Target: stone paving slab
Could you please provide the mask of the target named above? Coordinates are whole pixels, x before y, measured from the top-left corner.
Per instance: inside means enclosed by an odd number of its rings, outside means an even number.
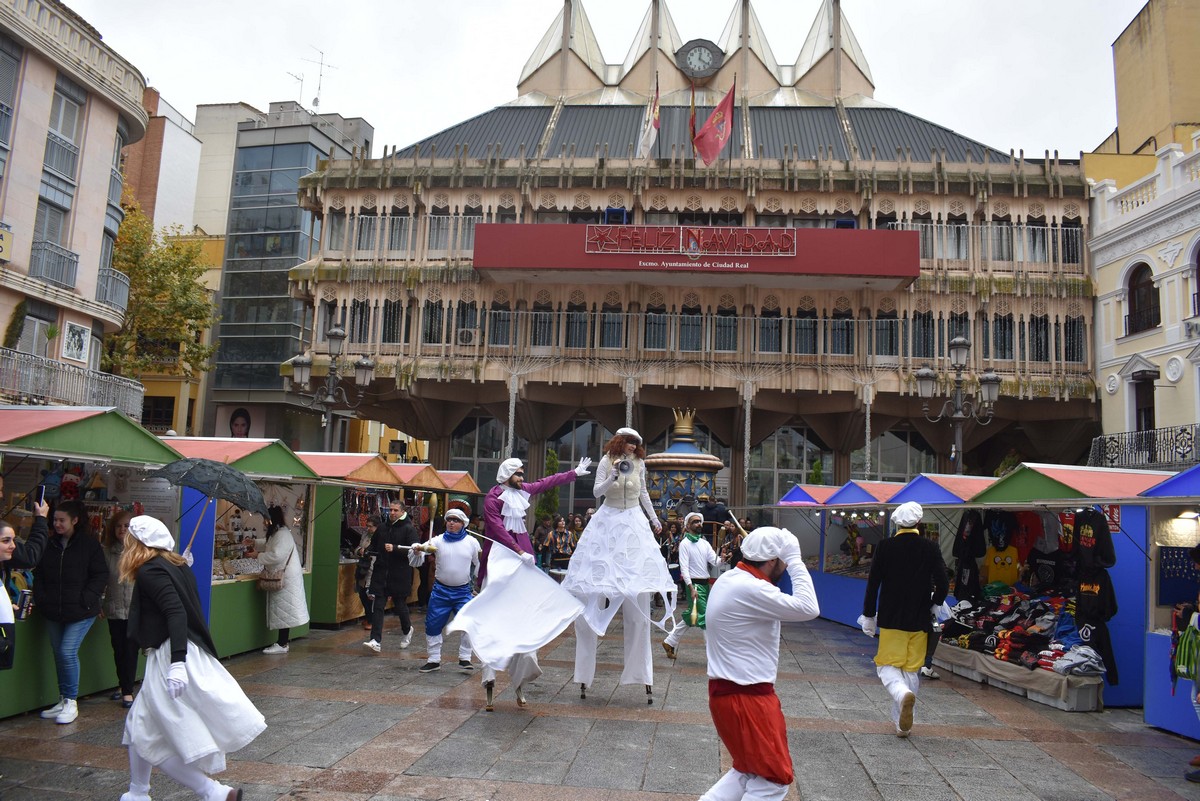
[[[380,655],[363,649],[361,628],[311,632],[285,656],[241,655],[225,662],[269,721],[267,732],[231,758],[223,781],[243,787],[247,801],[542,801],[680,801],[697,798],[730,764],[709,720],[703,637],[688,631],[674,663],[656,650],[654,692],[648,705],[643,686],[619,686],[622,652],[620,618],[600,644],[596,680],[583,700],[573,679],[574,642],[571,629],[540,654],[544,674],[527,689],[530,707],[518,709],[505,673],[498,678],[496,712],[484,712],[479,670],[465,674],[450,663],[432,675],[416,671],[426,661],[420,615],[413,616],[419,633],[410,649],[399,649],[398,629],[390,619]],[[1200,745],[1142,724],[1140,709],[1068,714],[953,675],[922,683],[912,738],[895,738],[890,719],[890,701],[874,674],[872,642],[849,627],[820,621],[784,627],[778,693],[788,724],[796,777],[787,799],[887,801],[1200,801],[1200,787],[1182,779]],[[115,800],[127,786],[127,756],[120,744],[125,713],[103,693],[81,700],[81,718],[65,727],[29,714],[0,721],[0,798],[4,801]],[[192,794],[155,773],[155,801],[182,801]]]

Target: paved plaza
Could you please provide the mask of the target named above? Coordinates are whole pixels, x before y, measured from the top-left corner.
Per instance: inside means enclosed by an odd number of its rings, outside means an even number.
[[[648,707],[642,687],[617,687],[621,649],[619,629],[601,641],[596,683],[583,701],[571,680],[574,646],[570,630],[541,653],[545,673],[529,693],[531,706],[519,710],[501,673],[495,712],[485,713],[478,669],[468,676],[448,661],[438,673],[418,674],[425,659],[423,628],[406,651],[390,617],[382,654],[367,652],[358,625],[294,640],[288,656],[245,655],[228,660],[228,666],[267,718],[269,730],[231,758],[224,782],[245,788],[245,800],[318,799],[325,801],[680,801],[696,799],[729,765],[708,719],[704,649],[696,632],[686,634],[676,664],[656,653],[654,703]],[[797,779],[787,798],[905,801],[1078,801],[1084,799],[1200,799],[1200,787],[1181,778],[1200,745],[1143,725],[1140,709],[1068,714],[952,675],[923,683],[912,738],[896,739],[887,716],[888,700],[871,664],[874,643],[859,631],[826,621],[785,626],[778,690],[788,722]],[[104,693],[81,700],[79,721],[62,727],[31,714],[0,721],[0,797],[3,801],[116,800],[128,785],[126,752],[120,745],[124,711]],[[154,801],[194,798],[156,771],[153,788]],[[451,635],[443,656],[453,658],[459,635]]]

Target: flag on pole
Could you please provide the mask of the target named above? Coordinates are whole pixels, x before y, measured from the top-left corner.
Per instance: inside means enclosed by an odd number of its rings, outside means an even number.
[[[696,134],[695,91],[695,85],[693,80],[691,83],[691,97],[689,121],[689,140],[692,144],[692,158],[695,159],[695,147],[694,142]]]
[[[639,159],[648,157],[656,141],[660,126],[659,86],[657,76],[655,94],[649,110],[646,126],[640,138],[637,156]]]
[[[693,143],[696,152],[707,166],[719,158],[721,152],[733,135],[733,122],[732,113],[736,82],[713,111],[698,133],[694,134]]]

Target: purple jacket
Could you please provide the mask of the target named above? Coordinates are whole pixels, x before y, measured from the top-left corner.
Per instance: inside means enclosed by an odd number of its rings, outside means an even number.
[[[481,584],[486,577],[488,557],[494,540],[517,552],[535,553],[528,532],[511,532],[506,529],[503,518],[503,503],[500,497],[503,491],[507,488],[507,484],[499,484],[490,489],[483,503],[484,533],[489,539],[485,539],[482,544],[482,558],[479,573],[479,580]],[[537,481],[524,483],[521,489],[531,495],[535,495],[546,490],[575,481],[577,476],[573,469],[564,472],[545,477]]]

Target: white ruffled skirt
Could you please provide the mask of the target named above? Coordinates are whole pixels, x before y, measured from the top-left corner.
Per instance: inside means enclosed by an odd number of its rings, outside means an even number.
[[[645,593],[662,595],[667,612],[662,621],[654,621],[661,629],[666,627],[665,621],[674,608],[675,585],[645,515],[639,506],[623,510],[602,504],[582,533],[571,560],[562,586],[584,604],[582,616],[597,636],[603,636],[625,598],[634,599]]]
[[[183,694],[177,699],[170,698],[167,687],[167,673],[171,663],[169,642],[148,652],[143,683],[127,716],[122,743],[133,748],[155,767],[174,755],[209,775],[225,770],[225,755],[245,747],[266,729],[265,719],[220,662],[204,649],[189,640],[185,662],[189,683]]]

